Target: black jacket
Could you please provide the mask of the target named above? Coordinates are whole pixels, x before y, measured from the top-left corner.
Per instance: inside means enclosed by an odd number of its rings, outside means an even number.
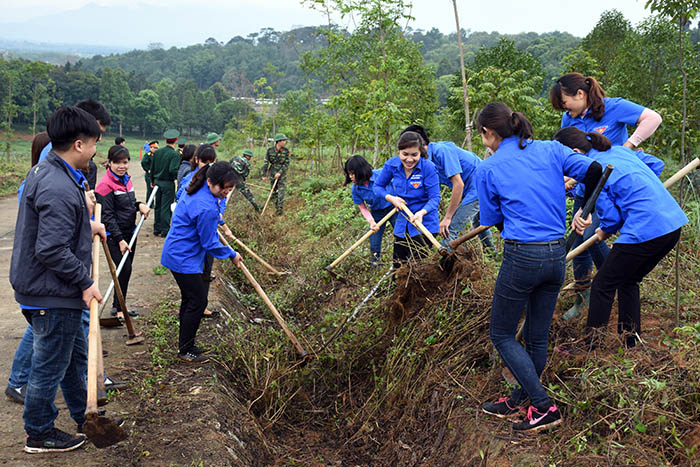
[[[92,236],[84,188],[77,183],[62,160],[55,152],[51,151],[44,161],[30,169],[27,176],[18,212],[10,270],[10,281],[15,291],[15,298],[21,305],[52,308],[85,309],[81,292],[90,287],[93,282],[90,276]]]

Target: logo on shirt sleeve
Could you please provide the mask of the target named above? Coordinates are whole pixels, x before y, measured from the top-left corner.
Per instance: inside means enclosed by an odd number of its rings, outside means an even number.
[[[608,127],[608,125],[604,125],[604,126],[595,127],[594,130],[594,131],[600,133],[598,134],[603,134],[606,130]]]

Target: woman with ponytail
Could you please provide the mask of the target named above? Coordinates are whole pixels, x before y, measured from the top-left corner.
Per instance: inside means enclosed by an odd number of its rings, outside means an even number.
[[[585,132],[594,132],[606,136],[614,147],[622,145],[632,150],[653,134],[660,124],[662,120],[659,114],[652,110],[622,98],[610,98],[605,96],[605,92],[594,77],[585,77],[579,73],[569,73],[560,77],[550,89],[550,102],[555,109],[563,112],[561,123],[562,128],[570,126],[575,127]],[[591,273],[593,262],[599,269],[610,251],[607,245],[602,242],[590,248],[574,259],[573,266],[577,289],[582,292],[577,296],[575,305],[564,315],[564,319],[570,319],[579,315],[588,299]],[[574,191],[574,213],[583,207],[582,199],[584,187],[578,185]],[[593,215],[593,225],[573,244],[574,248],[590,237],[598,226],[597,216]],[[628,137],[627,125],[637,126],[632,135]]]
[[[482,411],[500,418],[518,417],[523,409],[521,405],[529,398],[530,404],[524,419],[513,424],[514,430],[536,432],[561,423],[561,413],[549,397],[540,380],[547,360],[549,329],[560,288],[565,276],[565,231],[566,213],[564,175],[587,182],[586,199],[590,196],[602,173],[601,165],[576,153],[558,142],[533,140],[532,125],[522,113],[514,112],[505,104],[500,102],[487,104],[476,119],[483,143],[495,153],[480,163],[475,173],[482,225],[497,225],[504,239],[503,260],[495,286],[491,310],[490,338],[506,365],[519,383],[510,396],[482,404]],[[527,310],[524,328],[525,349],[516,339],[516,331],[523,310]]]
[[[600,243],[619,231],[620,235],[593,280],[586,329],[587,342],[593,347],[598,344],[596,337],[597,329],[607,327],[615,294],[618,296],[618,333],[625,333],[626,347],[635,347],[637,335],[641,335],[639,283],[679,241],[681,227],[689,221],[682,210],[658,178],[658,164],[653,163],[653,156],[640,157],[640,152],[636,153],[622,146],[612,146],[607,138],[595,132],[586,133],[574,127],[565,127],[555,135],[555,139],[577,152],[584,154],[603,165],[610,164],[615,167],[597,201],[596,208],[601,225],[594,231]],[[572,226],[580,235],[590,224],[576,215]]]
[[[113,145],[108,152],[107,171],[95,188],[95,194],[102,207],[102,221],[105,225],[107,232],[107,244],[112,258],[117,265],[127,250],[131,253],[128,257],[118,277],[120,286],[125,299],[132,270],[133,253],[136,243],[129,249],[129,243],[136,225],[136,217],[139,212],[147,217],[150,210],[145,204],[137,201],[132,182],[128,173],[130,157],[129,152],[126,147],[119,145]],[[123,319],[123,313],[115,291],[113,299],[111,314]],[[137,312],[129,311],[130,316],[138,316]]]
[[[179,314],[179,358],[190,363],[202,363],[207,361],[200,348],[195,345],[195,337],[207,304],[208,284],[204,279],[205,259],[207,254],[220,259],[233,258],[235,264],[239,267],[241,259],[234,251],[219,242],[217,228],[220,215],[218,202],[226,197],[239,182],[239,178],[227,162],[218,162],[211,165],[205,165],[198,170],[187,189],[187,194],[181,198],[174,211],[170,230],[164,243],[160,264],[170,269],[181,291],[181,302]]]

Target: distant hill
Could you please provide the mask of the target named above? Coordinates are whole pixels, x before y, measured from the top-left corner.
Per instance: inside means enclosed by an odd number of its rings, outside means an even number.
[[[57,65],[63,65],[68,62],[74,63],[81,59],[87,58],[99,54],[110,54],[127,52],[130,48],[81,44],[55,43],[42,43],[20,40],[10,40],[0,38],[0,57],[7,59],[12,58],[21,58],[31,60],[37,60]]]

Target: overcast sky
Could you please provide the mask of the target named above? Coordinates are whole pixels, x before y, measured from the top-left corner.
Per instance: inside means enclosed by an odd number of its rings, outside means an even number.
[[[111,44],[131,46],[154,40],[162,42],[167,46],[197,43],[211,36],[225,42],[235,35],[245,36],[264,27],[271,27],[281,32],[297,26],[314,26],[326,22],[324,15],[294,0],[83,0],[0,0],[0,23],[22,23],[79,9],[93,11],[88,5],[138,11],[143,20],[142,24],[121,24],[131,32],[133,40],[130,44]],[[495,31],[503,33],[566,31],[580,37],[588,33],[596,23],[603,11],[614,8],[620,10],[634,25],[650,14],[644,10],[644,0],[590,0],[583,2],[541,0],[457,0],[461,26],[472,31]],[[415,29],[428,30],[435,26],[444,33],[454,32],[455,26],[451,0],[414,0],[412,14],[417,18],[410,26]],[[104,18],[106,9],[94,8],[95,13],[92,21],[105,25],[105,33],[109,32],[110,18]],[[72,42],[70,33],[61,35],[57,26],[56,42]],[[32,31],[28,27],[25,40],[32,40]],[[96,43],[105,44],[108,38],[96,38]],[[149,34],[138,31],[148,27]],[[0,27],[0,39],[4,30]],[[343,25],[352,28],[352,23]],[[175,24],[170,18],[177,18]],[[134,16],[126,14],[124,18]]]

